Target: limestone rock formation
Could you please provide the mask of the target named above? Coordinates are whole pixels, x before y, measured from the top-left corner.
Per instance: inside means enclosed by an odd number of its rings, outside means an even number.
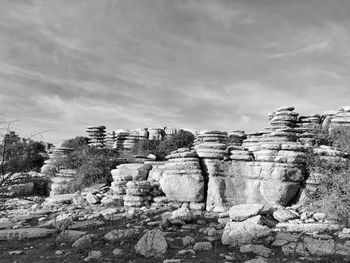
[[[222,159],[228,156],[227,148],[227,134],[226,132],[214,131],[203,131],[196,137],[195,142],[195,144],[194,148],[200,158],[217,159]]]
[[[141,206],[145,205],[147,200],[149,200],[148,196],[144,196],[150,188],[150,182],[146,181],[149,173],[152,167],[150,164],[134,163],[128,164],[121,164],[111,171],[113,181],[111,185],[111,189],[115,194],[114,198],[118,198],[124,201],[124,204],[130,206]],[[126,192],[129,187],[128,193]]]
[[[99,148],[104,148],[105,146],[106,128],[107,127],[100,125],[102,126],[88,126],[86,131],[88,134],[90,140],[89,141],[89,145]]]
[[[182,148],[172,152],[166,157],[168,161],[164,164],[164,172],[160,181],[160,186],[162,190],[166,195],[169,199],[178,201],[187,202],[199,202],[203,200],[204,196],[204,179],[201,171],[197,154],[192,150],[186,148]]]
[[[340,126],[343,127],[350,127],[350,106],[345,106],[343,107],[342,107],[331,117],[330,122],[330,129],[334,129]]]

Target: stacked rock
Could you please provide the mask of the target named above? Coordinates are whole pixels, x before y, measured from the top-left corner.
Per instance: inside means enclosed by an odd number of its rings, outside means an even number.
[[[298,122],[301,127],[308,129],[312,131],[316,130],[320,130],[322,128],[322,124],[321,117],[319,114],[314,114],[310,116],[299,116],[299,118]]]
[[[266,131],[262,132],[251,133],[247,134],[247,139],[244,140],[242,144],[242,147],[250,151],[255,151],[260,149],[260,141],[263,135],[270,133]]]
[[[151,171],[152,166],[148,164],[136,163],[130,163],[128,164],[122,164],[117,166],[117,168],[112,170],[111,172],[113,179],[111,186],[111,190],[115,193],[115,197],[127,202],[126,204],[129,205],[134,201],[139,203],[140,201],[139,199],[135,198],[126,197],[127,191],[127,183],[133,181],[137,182],[141,181],[142,182],[146,180],[148,176],[150,169]],[[130,189],[136,188],[131,184]],[[130,190],[131,192],[135,190]],[[142,186],[142,183],[139,185]]]
[[[110,149],[114,147],[115,141],[116,140],[115,131],[111,131],[113,132],[109,132],[106,134],[105,143],[107,148],[111,148]]]
[[[257,188],[255,200],[260,199],[269,204],[276,204],[285,205],[296,195],[305,176],[306,154],[306,146],[302,145],[298,140],[304,131],[298,127],[298,113],[294,111],[294,107],[280,107],[274,114],[270,121],[271,127],[267,128],[267,133],[261,134],[251,137],[244,141],[243,146],[253,152],[254,158],[254,162],[247,163],[247,168],[249,172],[247,172],[247,183],[252,188]]]
[[[232,146],[241,146],[244,140],[247,139],[247,136],[244,131],[236,130],[234,131],[229,131],[228,133],[228,137],[229,145]]]
[[[169,127],[165,127],[164,130],[165,137],[166,136],[168,137],[176,134],[180,131],[178,129]]]
[[[272,119],[271,117],[270,123],[272,127],[272,129],[278,129],[282,128],[291,127],[293,128],[299,126],[297,125],[298,121],[298,113],[294,111],[295,107],[288,107],[282,106],[274,113]]]
[[[166,197],[170,200],[178,201],[183,202],[199,202],[203,201],[204,195],[204,178],[201,171],[198,156],[195,151],[188,148],[181,148],[177,150],[172,152],[166,157],[167,161],[164,165],[164,171],[162,176],[159,182],[161,190],[165,193]]]
[[[116,130],[115,133],[115,144],[114,148],[119,149],[125,150],[129,150],[133,149],[137,142],[141,140],[145,140],[147,137],[148,133],[146,129],[136,129],[134,130]]]
[[[89,145],[99,148],[104,148],[105,146],[106,130],[105,132],[106,128],[105,126],[88,126],[86,132],[87,132],[90,139],[89,141]]]
[[[194,148],[196,152],[200,158],[215,159],[223,159],[228,156],[227,145],[227,132],[215,131],[202,131],[196,138]]]
[[[65,193],[66,191],[69,187],[71,182],[77,177],[76,175],[76,171],[71,169],[60,169],[58,173],[57,172],[55,176],[51,177],[51,187],[50,196],[54,196]]]
[[[51,152],[49,154],[48,152],[49,158],[49,159],[45,161],[43,166],[41,169],[41,173],[49,175],[55,174],[54,173],[58,170],[59,166],[58,168],[59,164],[61,166],[67,158],[69,153],[73,151],[73,149],[72,148],[62,147],[56,147],[58,148],[53,148]]]
[[[350,127],[350,106],[345,106],[341,108],[340,108],[335,115],[333,115],[330,121],[330,130],[332,130],[338,127]]]
[[[152,198],[150,195],[150,190],[151,186],[149,181],[145,180],[141,180],[143,181],[129,181],[126,185],[127,189],[126,190],[126,194],[124,197],[124,206],[137,207],[147,206],[149,205]]]
[[[319,132],[321,131],[322,127],[322,122],[321,117],[318,113],[310,116],[300,116],[299,119],[299,124],[300,128],[297,129],[301,131],[303,131],[302,132],[299,137],[298,141],[305,145],[310,147],[315,145],[319,140]]]
[[[230,155],[230,159],[236,161],[253,161],[254,159],[253,153],[250,151],[241,146],[229,146],[228,148]]]
[[[150,140],[162,140],[164,137],[164,133],[165,135],[164,129],[160,128],[148,128],[148,133],[149,131],[148,138]]]
[[[253,160],[253,156],[251,152],[243,147],[242,146],[244,140],[248,138],[244,131],[230,131],[228,134],[228,149],[230,154],[230,158],[231,160],[244,161],[251,161]]]

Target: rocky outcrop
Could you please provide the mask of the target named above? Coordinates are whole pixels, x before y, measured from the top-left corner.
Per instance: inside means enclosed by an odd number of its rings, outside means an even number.
[[[174,200],[184,202],[199,202],[203,201],[204,195],[204,179],[200,168],[199,161],[197,154],[192,150],[186,148],[182,148],[172,152],[165,158],[168,160],[164,166],[164,172],[160,180],[160,188],[170,200]]]
[[[334,129],[338,127],[350,127],[350,106],[345,106],[338,109],[338,110],[335,114],[331,116],[330,120],[329,127],[330,130]]]
[[[86,131],[88,134],[90,140],[89,141],[89,145],[99,148],[104,148],[106,143],[105,141],[106,135],[106,127],[101,125],[102,126],[88,126]]]
[[[227,134],[226,132],[214,131],[202,131],[196,138],[194,148],[196,152],[200,158],[211,159],[223,159],[228,156],[227,145]]]
[[[123,200],[125,205],[130,206],[142,206],[146,204],[149,199],[148,193],[150,188],[150,184],[147,180],[148,175],[150,170],[151,170],[152,166],[148,164],[136,163],[131,164],[121,164],[111,171],[113,181],[111,185],[111,190],[115,193],[114,198],[118,198],[122,201]]]
[[[115,140],[114,147],[115,149],[124,150],[129,150],[133,149],[137,142],[141,141],[139,140],[144,140],[148,137],[148,133],[147,129],[135,129],[133,130],[117,130],[113,133],[115,133]]]

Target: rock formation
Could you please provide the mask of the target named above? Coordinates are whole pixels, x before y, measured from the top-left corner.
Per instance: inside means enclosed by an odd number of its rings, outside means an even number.
[[[199,161],[197,154],[192,150],[186,148],[182,148],[177,150],[170,153],[166,158],[168,160],[164,166],[164,172],[160,180],[160,186],[162,190],[166,195],[168,199],[184,202],[199,202],[203,201],[204,195],[204,179],[200,168]]]
[[[106,135],[106,127],[104,126],[88,126],[86,131],[88,134],[90,140],[89,141],[89,145],[99,148],[104,148],[106,143],[105,141]]]

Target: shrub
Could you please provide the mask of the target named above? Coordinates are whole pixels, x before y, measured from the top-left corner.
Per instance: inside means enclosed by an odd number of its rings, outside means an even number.
[[[0,185],[11,182],[11,175],[16,173],[20,173],[32,171],[39,171],[45,160],[44,154],[45,150],[45,145],[41,142],[36,141],[28,139],[20,138],[15,132],[11,131],[4,135],[2,142],[0,144],[0,157],[1,161],[0,166]]]
[[[180,148],[189,147],[192,145],[195,138],[193,134],[187,131],[180,130],[178,133],[165,138],[165,139],[160,141],[158,140],[143,140],[138,142],[133,149],[133,153],[140,156],[146,156],[150,154],[154,154],[158,160],[164,160],[166,155],[168,155],[170,152]]]
[[[112,181],[110,171],[115,168],[117,164],[117,160],[118,154],[112,149],[101,149],[93,147],[87,146],[83,146],[70,153],[66,159],[62,161],[59,165],[65,167],[69,169],[75,169],[77,172],[77,178],[69,187],[66,191],[73,192],[84,188],[92,185],[96,183],[107,183]]]
[[[349,127],[340,126],[333,129],[332,129],[328,135],[328,137],[332,145],[333,146],[345,152],[346,152],[350,153],[350,127]]]
[[[77,137],[70,139],[67,140],[62,143],[61,146],[64,147],[75,149],[78,149],[84,147],[88,145],[89,138],[80,136],[77,136]]]
[[[329,215],[331,215],[340,222],[346,224],[350,224],[350,219],[348,216],[350,213],[350,160],[338,162],[334,161],[327,161],[319,156],[316,156],[310,151],[307,156],[307,165],[310,176],[318,173],[322,175],[317,186],[315,191],[309,195],[311,203],[311,207],[322,211]],[[324,137],[329,143],[329,145],[336,147],[341,150],[349,152],[350,148],[350,132],[349,128],[340,127],[335,129],[334,129],[329,133],[324,133]]]

